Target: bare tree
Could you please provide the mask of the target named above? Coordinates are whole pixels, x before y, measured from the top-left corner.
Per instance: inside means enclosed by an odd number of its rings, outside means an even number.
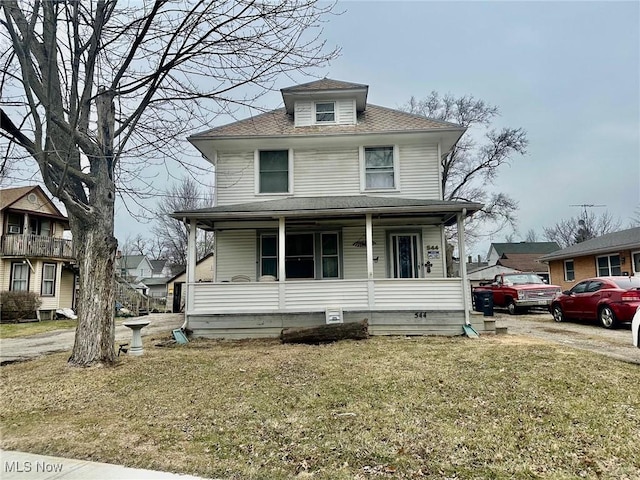
[[[156,220],[152,231],[159,242],[163,247],[172,268],[176,266],[185,266],[187,262],[187,250],[189,231],[184,223],[169,216],[173,212],[183,210],[191,210],[213,206],[214,200],[211,194],[203,193],[197,182],[190,177],[186,177],[179,183],[175,183],[165,193],[158,203]],[[215,240],[213,232],[197,231],[196,254],[198,260],[202,258],[215,249]]]
[[[562,248],[594,238],[609,233],[617,231],[621,228],[622,223],[619,219],[615,219],[609,212],[604,212],[600,216],[586,210],[579,216],[561,220],[551,227],[543,227],[543,237],[549,241],[555,241]]]
[[[484,208],[466,222],[465,230],[470,244],[482,234],[479,227],[493,226],[493,231],[485,234],[495,233],[508,225],[514,227],[516,222],[515,212],[518,206],[516,201],[503,193],[489,191],[487,186],[493,183],[501,167],[509,162],[514,155],[525,155],[528,142],[525,131],[521,128],[503,128],[498,131],[488,128],[495,117],[499,115],[499,108],[470,96],[455,97],[449,94],[442,96],[434,91],[423,100],[418,100],[414,97],[402,108],[408,112],[443,121],[453,122],[469,129],[453,149],[441,157],[443,199],[450,201],[462,201],[484,203]],[[475,140],[474,136],[482,136],[482,141]]]
[[[531,242],[531,243],[539,241],[537,239],[537,234],[534,229],[529,229],[526,233],[524,239],[525,242]]]
[[[131,194],[142,186],[130,182],[148,163],[180,158],[186,135],[207,123],[217,113],[228,113],[240,105],[252,105],[257,97],[272,87],[279,75],[324,65],[338,52],[328,51],[319,37],[321,24],[334,6],[314,0],[226,0],[206,2],[196,0],[121,2],[116,0],[19,2],[15,0],[0,1],[0,23],[2,106],[0,110],[0,132],[9,143],[35,159],[47,189],[64,203],[69,217],[80,274],[78,306],[79,320],[70,364],[83,366],[114,363],[114,262],[117,244],[114,234],[114,204],[117,194]],[[9,91],[13,100],[9,108],[4,100]]]

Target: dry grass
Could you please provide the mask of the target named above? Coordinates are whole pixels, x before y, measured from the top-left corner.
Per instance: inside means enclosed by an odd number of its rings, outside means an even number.
[[[48,320],[45,321],[22,323],[0,324],[0,339],[23,337],[63,329],[77,328],[77,320]]]
[[[185,347],[156,348],[146,343],[145,357],[125,357],[117,367],[109,369],[72,369],[65,365],[67,353],[2,368],[2,447],[211,477],[284,479],[301,476],[324,479],[381,478],[591,478],[632,479],[640,477],[640,371],[637,366],[569,348],[507,336],[471,340],[459,338],[375,338],[361,342],[344,342],[323,346],[291,346],[272,341],[217,342],[199,340]]]

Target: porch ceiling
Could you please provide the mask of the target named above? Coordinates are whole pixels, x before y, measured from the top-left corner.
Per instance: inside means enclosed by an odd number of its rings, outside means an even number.
[[[435,223],[450,225],[456,223],[456,215],[466,210],[466,215],[470,216],[482,208],[482,204],[467,202],[455,202],[432,200],[382,197],[362,195],[358,196],[296,197],[213,207],[203,209],[174,212],[171,216],[177,219],[196,220],[199,226],[206,229],[214,229],[217,221],[249,221],[272,220],[280,217],[311,220],[320,218],[329,219],[361,218],[366,214],[371,214],[378,218],[429,217]]]

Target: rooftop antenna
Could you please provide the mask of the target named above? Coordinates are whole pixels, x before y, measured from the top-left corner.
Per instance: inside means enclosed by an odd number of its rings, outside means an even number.
[[[583,210],[583,217],[578,221],[579,225],[584,226],[584,220],[587,216],[587,209],[590,208],[597,208],[606,207],[606,205],[600,204],[572,204],[569,206],[576,207],[581,207]]]

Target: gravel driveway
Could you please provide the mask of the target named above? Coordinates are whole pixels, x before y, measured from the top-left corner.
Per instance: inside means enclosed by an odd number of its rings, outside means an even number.
[[[534,313],[512,316],[505,312],[495,311],[496,327],[507,327],[509,334],[530,336],[580,349],[591,351],[625,361],[640,365],[640,348],[633,347],[630,324],[623,324],[617,328],[610,330],[602,328],[594,322],[580,321],[567,321],[560,323],[555,322],[551,314],[546,312]]]

